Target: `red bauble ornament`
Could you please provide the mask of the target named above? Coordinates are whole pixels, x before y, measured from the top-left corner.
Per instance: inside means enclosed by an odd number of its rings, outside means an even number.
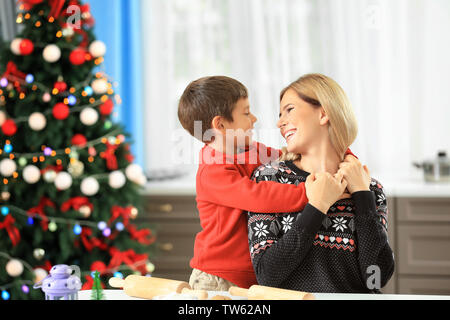
[[[71,141],[72,145],[83,147],[86,145],[87,141],[86,137],[84,135],[80,134],[76,134],[71,138],[73,139]]]
[[[31,40],[27,39],[23,39],[20,43],[19,46],[19,50],[22,55],[29,55],[33,52],[34,48],[34,46]]]
[[[111,99],[107,99],[102,105],[101,104],[99,110],[101,115],[102,115],[106,116],[111,114],[113,110],[114,106],[114,104],[112,100]]]
[[[3,123],[2,128],[1,127],[3,133],[8,136],[14,136],[17,131],[17,126],[13,119],[8,119]]]
[[[71,52],[69,58],[70,62],[74,65],[79,65],[83,64],[86,60],[86,52],[84,49],[78,48]]]
[[[106,269],[106,264],[101,261],[97,260],[92,263],[90,267],[90,271],[98,271],[101,275]]]
[[[54,88],[58,90],[58,92],[65,92],[67,89],[67,84],[63,81],[58,81],[54,83]]]
[[[59,120],[63,120],[67,118],[69,115],[70,111],[68,106],[63,103],[57,103],[53,108],[52,112],[54,117],[55,118]]]

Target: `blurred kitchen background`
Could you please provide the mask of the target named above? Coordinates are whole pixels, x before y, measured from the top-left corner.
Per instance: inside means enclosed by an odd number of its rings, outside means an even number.
[[[133,152],[150,177],[144,195],[148,200],[147,212],[139,217],[158,223],[161,254],[155,262],[156,268],[154,275],[186,280],[190,272],[189,265],[195,233],[200,230],[195,204],[195,176],[198,152],[202,146],[181,129],[177,116],[177,102],[189,81],[208,75],[226,75],[238,79],[248,87],[252,112],[258,117],[256,139],[270,146],[281,148],[284,143],[276,127],[281,89],[305,73],[316,72],[330,76],[342,86],[352,102],[359,124],[359,134],[351,149],[385,187],[390,209],[390,242],[396,255],[396,272],[384,292],[397,293],[450,294],[450,177],[448,156],[450,149],[450,1],[442,0],[89,0],[92,13],[96,20],[95,33],[107,46],[104,68],[118,83],[116,90],[124,101],[114,118],[124,123],[134,139]],[[16,31],[14,0],[0,0],[0,33],[3,39],[12,39]]]

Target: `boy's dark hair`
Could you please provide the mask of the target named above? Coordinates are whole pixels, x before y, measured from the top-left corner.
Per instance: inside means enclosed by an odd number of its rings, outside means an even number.
[[[239,99],[248,97],[247,88],[240,82],[232,78],[224,76],[211,76],[198,79],[190,83],[184,91],[179,101],[178,110],[178,118],[183,127],[194,137],[204,142],[210,142],[210,140],[204,141],[204,133],[211,128],[212,119],[216,116],[221,116],[229,121],[233,121],[232,112]],[[194,135],[194,121],[201,121],[201,137]],[[197,135],[200,133],[196,132]]]

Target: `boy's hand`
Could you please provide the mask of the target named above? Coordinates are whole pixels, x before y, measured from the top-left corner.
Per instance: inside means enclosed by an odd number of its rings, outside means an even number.
[[[335,203],[342,195],[347,185],[347,181],[344,179],[342,174],[340,173],[335,174],[334,176],[327,172],[321,172],[319,173],[311,173],[307,178],[305,185],[306,193],[309,200],[309,203],[322,212],[322,213],[327,214],[329,207]]]
[[[358,191],[369,191],[369,188],[371,180],[369,169],[365,165],[363,166],[360,161],[351,155],[347,155],[344,160],[344,161],[339,164],[339,168],[338,173],[342,174],[344,178],[348,183],[347,187],[348,191],[352,194]]]

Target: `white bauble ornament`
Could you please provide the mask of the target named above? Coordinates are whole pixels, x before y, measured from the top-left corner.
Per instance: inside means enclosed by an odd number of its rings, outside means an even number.
[[[11,41],[10,48],[12,52],[16,55],[21,55],[20,48],[20,44],[23,39],[21,38],[17,38]]]
[[[80,120],[84,125],[89,126],[93,125],[97,122],[99,117],[98,112],[94,109],[90,107],[88,107],[84,109],[83,110],[80,114]]]
[[[23,177],[26,182],[30,184],[34,184],[38,182],[40,178],[41,174],[39,169],[35,166],[33,165],[28,165],[24,168],[23,173]]]
[[[6,120],[6,114],[5,112],[0,110],[0,127],[3,125]]]
[[[146,268],[147,272],[152,273],[155,269],[155,267],[153,263],[149,262],[146,263]]]
[[[91,177],[87,177],[82,180],[80,187],[82,193],[87,196],[92,196],[96,194],[98,192],[99,188],[99,184],[97,180],[95,178]]]
[[[43,280],[48,274],[46,270],[41,268],[37,268],[33,270],[34,272],[34,282],[37,283]]]
[[[8,177],[12,176],[12,174],[16,171],[17,167],[16,163],[12,160],[7,158],[0,161],[0,172],[3,176]]]
[[[54,182],[57,189],[61,190],[65,190],[71,187],[72,183],[72,178],[70,174],[66,172],[62,171],[63,172],[59,172],[56,177]]]
[[[91,214],[92,212],[89,206],[85,205],[84,205],[80,207],[79,211],[84,218],[88,218]]]
[[[147,177],[143,174],[141,175],[140,175],[136,182],[137,184],[142,186],[146,184],[147,180]]]
[[[50,93],[47,92],[43,94],[42,98],[43,102],[49,102],[51,100],[51,96]]]
[[[33,257],[38,260],[40,260],[44,257],[45,253],[45,250],[41,248],[37,248],[33,250]]]
[[[72,158],[68,167],[68,172],[73,176],[71,177],[77,178],[81,176],[83,174],[84,170],[84,164],[80,161],[74,158]]]
[[[93,41],[89,47],[89,51],[92,56],[96,58],[104,56],[106,52],[106,46],[104,42],[97,40],[95,41]]]
[[[103,94],[107,92],[108,88],[108,84],[106,79],[102,78],[101,79],[97,79],[92,82],[91,85],[91,86],[93,90],[96,94]]]
[[[59,47],[57,45],[53,44],[50,44],[46,46],[43,51],[43,56],[44,60],[50,63],[53,63],[59,60],[61,56],[61,51]]]
[[[44,180],[49,183],[53,183],[56,178],[57,174],[54,170],[49,170],[45,172],[43,176]]]
[[[31,129],[35,131],[40,131],[46,127],[46,125],[47,121],[45,116],[41,113],[39,112],[35,112],[31,114],[28,120],[28,123]]]
[[[11,195],[9,191],[2,191],[0,194],[0,199],[4,201],[8,201],[9,200]]]
[[[134,182],[137,182],[139,179],[142,174],[143,176],[143,171],[141,167],[137,164],[131,164],[129,165],[128,165],[125,171],[125,173],[128,179]]]
[[[24,268],[23,264],[20,260],[16,259],[10,259],[6,265],[5,269],[9,276],[14,277],[20,276],[23,272]]]
[[[123,187],[126,182],[126,178],[122,171],[114,171],[109,174],[109,184],[111,188],[118,189],[122,187]]]
[[[71,37],[75,34],[74,29],[69,26],[67,27],[62,29],[62,35],[65,37]]]

